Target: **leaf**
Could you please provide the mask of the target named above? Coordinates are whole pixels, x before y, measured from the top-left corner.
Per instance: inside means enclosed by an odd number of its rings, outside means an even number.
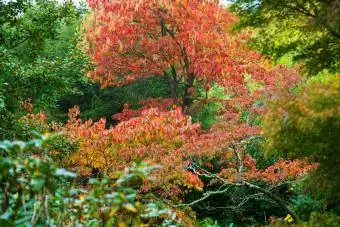
[[[125,209],[129,211],[134,213],[138,212],[138,211],[133,204],[129,203],[124,203],[123,206]]]

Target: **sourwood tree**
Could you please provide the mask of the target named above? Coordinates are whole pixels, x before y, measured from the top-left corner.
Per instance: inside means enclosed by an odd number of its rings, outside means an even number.
[[[183,98],[183,106],[189,106],[195,96],[195,82],[204,85],[205,90],[209,91],[211,83],[215,82],[224,86],[230,94],[243,99],[250,95],[246,87],[246,74],[250,75],[251,79],[262,84],[271,84],[276,82],[272,75],[276,73],[276,77],[282,77],[283,70],[274,68],[262,61],[259,54],[250,50],[245,44],[249,34],[232,33],[231,28],[237,20],[236,16],[217,1],[203,0],[172,1],[168,0],[129,0],[127,1],[89,1],[92,12],[84,23],[84,38],[83,47],[91,57],[97,68],[89,73],[90,77],[101,83],[102,87],[123,85],[131,82],[138,78],[153,75],[166,76],[171,78],[170,89],[174,99]],[[182,93],[180,87],[185,87]]]

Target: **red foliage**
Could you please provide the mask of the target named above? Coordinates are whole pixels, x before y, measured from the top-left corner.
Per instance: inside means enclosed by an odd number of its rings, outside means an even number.
[[[300,176],[305,175],[316,169],[318,165],[315,163],[309,163],[309,161],[296,159],[297,160],[287,160],[280,158],[277,162],[263,170],[258,170],[251,166],[249,172],[245,173],[245,177],[248,179],[261,179],[272,183],[277,182],[281,182],[287,180],[293,180]],[[254,164],[255,164],[255,160],[253,160]]]
[[[236,20],[235,16],[222,7],[215,1],[203,1],[199,0],[181,1],[163,0],[159,1],[153,0],[128,0],[124,1],[89,1],[89,5],[93,8],[94,12],[86,36],[89,43],[94,45],[89,48],[89,52],[98,66],[91,76],[101,82],[103,86],[127,83],[138,77],[153,75],[162,75],[165,69],[174,64],[179,73],[187,73],[182,70],[186,60],[190,61],[190,66],[184,66],[191,72],[203,77],[213,77],[217,74],[221,74],[224,65],[232,67],[236,65],[233,58],[235,55],[240,42],[238,39],[232,38],[225,33]]]
[[[274,68],[269,64],[262,60],[259,54],[248,49],[245,44],[248,34],[237,34],[230,31],[231,26],[237,21],[237,17],[217,1],[205,0],[141,0],[109,1],[105,0],[97,1],[88,2],[94,11],[86,23],[85,41],[87,53],[91,56],[96,66],[95,70],[90,73],[90,77],[100,82],[103,87],[129,83],[137,78],[153,75],[163,75],[171,67],[176,73],[175,83],[182,82],[187,83],[186,94],[190,94],[190,90],[195,81],[203,81],[207,92],[210,88],[209,83],[216,82],[226,87],[228,93],[233,95],[239,105],[247,105],[252,101],[245,77],[246,74],[250,75],[253,82],[265,87],[266,92],[276,87],[284,88],[297,82],[298,76],[295,70],[291,70],[281,66]],[[262,89],[258,89],[257,94],[251,94],[256,97]]]
[[[181,149],[183,145],[195,140],[198,136],[199,132],[199,124],[192,124],[189,117],[183,115],[179,107],[173,110],[163,112],[155,108],[148,109],[143,111],[140,116],[122,122],[113,128],[105,129],[105,120],[103,119],[92,124],[91,120],[83,122],[75,117],[80,113],[78,108],[71,109],[69,114],[70,118],[64,129],[66,134],[79,141],[80,146],[79,150],[70,157],[70,164],[76,167],[79,172],[86,175],[90,174],[92,168],[97,168],[113,177],[115,176],[115,171],[120,170],[131,164],[135,160],[145,161],[162,166],[155,175],[157,182],[145,182],[143,186],[143,190],[148,190],[155,187],[166,188],[166,193],[170,196],[180,192],[178,185],[186,185],[189,187],[196,187],[191,179],[187,177],[187,173],[183,167],[183,162],[190,154]]]
[[[170,98],[166,99],[160,98],[148,98],[150,99],[143,100],[138,103],[143,106],[142,107],[136,110],[132,109],[130,104],[125,104],[121,113],[117,113],[112,116],[112,119],[122,121],[126,121],[134,117],[136,117],[140,116],[142,112],[148,109],[152,108],[156,108],[161,111],[166,111],[171,109],[175,109],[176,107],[174,99],[170,99]]]
[[[264,170],[256,170],[256,161],[249,155],[243,155],[242,147],[234,144],[248,137],[259,133],[259,126],[252,127],[244,123],[231,122],[222,124],[218,124],[209,131],[201,131],[199,124],[192,124],[190,118],[182,114],[181,108],[178,107],[174,110],[161,111],[155,107],[141,111],[140,115],[121,122],[113,128],[105,129],[105,120],[101,119],[93,124],[91,120],[84,122],[76,118],[79,113],[79,108],[71,109],[69,113],[70,118],[64,129],[68,135],[79,141],[80,149],[70,157],[70,163],[82,174],[88,175],[93,167],[115,178],[115,171],[123,169],[136,160],[146,161],[152,164],[158,164],[162,167],[154,173],[155,181],[145,181],[141,190],[158,189],[160,196],[171,197],[186,192],[185,188],[194,188],[201,191],[204,186],[199,176],[190,171],[190,160],[206,160],[206,166],[213,170],[212,159],[218,156],[227,166],[218,174],[231,182],[237,182],[237,162],[235,158],[235,151],[240,153],[244,168],[242,175],[244,179],[266,180],[272,183],[289,179],[294,179],[315,169],[315,165],[299,160],[289,161],[281,159],[273,165]],[[229,147],[234,147],[234,151]]]
[[[255,162],[249,155],[243,155],[242,146],[235,145],[250,137],[261,135],[261,127],[241,120],[241,114],[246,110],[255,116],[265,110],[265,105],[255,106],[254,101],[264,97],[273,98],[278,90],[288,88],[300,81],[297,72],[282,66],[273,67],[267,62],[262,60],[259,54],[248,49],[245,44],[248,34],[235,34],[229,30],[238,19],[217,1],[205,0],[128,0],[122,1],[90,0],[89,5],[94,9],[86,24],[86,50],[96,65],[90,76],[101,83],[102,87],[129,83],[137,78],[153,75],[163,75],[170,69],[176,71],[176,82],[185,82],[185,95],[194,95],[195,80],[203,83],[205,92],[210,92],[210,82],[216,82],[223,86],[226,92],[231,98],[223,102],[225,109],[214,126],[208,131],[200,130],[199,124],[193,124],[188,116],[183,115],[182,110],[174,105],[174,99],[149,99],[141,103],[142,107],[133,111],[127,103],[121,113],[115,114],[112,118],[121,121],[115,128],[105,129],[105,120],[94,123],[90,120],[83,123],[75,116],[80,113],[78,109],[71,110],[70,119],[64,130],[72,137],[80,140],[80,149],[70,159],[83,173],[87,173],[94,167],[114,177],[114,171],[125,167],[136,159],[162,165],[155,175],[156,182],[144,182],[143,189],[148,190],[158,188],[161,195],[170,197],[180,193],[184,186],[199,189],[204,186],[198,176],[187,170],[187,160],[201,159],[212,170],[211,160],[217,156],[228,166],[219,174],[232,181],[236,181],[236,169],[235,154],[229,150],[232,145],[241,156],[246,170],[242,175],[247,179],[259,178],[270,181],[304,173],[313,169],[303,165],[298,161],[288,162],[287,167],[283,168],[282,161],[262,171],[256,169]],[[270,168],[282,168],[279,175]],[[304,170],[297,171],[298,166]]]

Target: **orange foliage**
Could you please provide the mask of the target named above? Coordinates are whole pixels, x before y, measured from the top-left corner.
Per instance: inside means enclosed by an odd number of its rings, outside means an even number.
[[[142,105],[142,107],[136,110],[132,109],[130,109],[132,105],[126,104],[125,103],[121,113],[117,113],[112,116],[112,119],[120,121],[126,121],[134,117],[140,116],[143,111],[148,109],[151,108],[156,108],[160,110],[160,111],[164,111],[176,108],[175,101],[174,99],[169,98],[165,99],[161,98],[148,98],[150,99],[143,100],[138,103]]]
[[[255,92],[251,92],[247,89],[245,75],[250,75],[253,82],[265,87],[267,93],[270,89],[285,88],[297,82],[299,77],[295,70],[289,69],[283,66],[273,67],[267,62],[262,60],[260,55],[246,47],[245,42],[248,38],[248,34],[237,34],[230,31],[231,27],[237,20],[236,16],[223,6],[218,1],[204,0],[175,1],[171,0],[129,0],[123,1],[89,0],[89,4],[93,11],[90,17],[85,24],[85,49],[96,65],[94,71],[90,72],[90,77],[101,83],[102,87],[115,86],[129,83],[137,78],[153,75],[164,75],[169,67],[176,72],[175,83],[183,82],[187,85],[185,95],[191,94],[195,81],[203,81],[205,85],[205,90],[209,91],[211,82],[216,82],[224,86],[229,94],[233,95],[238,105],[249,105],[253,100],[250,96],[256,97],[261,94],[262,88]]]
[[[113,177],[116,171],[124,168],[136,160],[146,161],[153,164],[158,164],[162,166],[155,175],[157,179],[156,185],[152,182],[145,182],[142,190],[148,190],[157,186],[164,188],[170,189],[169,196],[173,193],[179,193],[178,185],[182,185],[193,186],[190,181],[186,181],[186,172],[183,167],[183,160],[190,155],[180,148],[184,145],[198,137],[199,131],[199,124],[193,124],[189,117],[183,115],[180,107],[173,110],[162,112],[155,108],[144,110],[139,117],[132,118],[119,124],[113,128],[105,129],[105,120],[103,119],[94,123],[90,120],[83,122],[75,117],[80,113],[78,107],[70,110],[69,114],[70,118],[64,129],[67,134],[73,138],[79,140],[80,146],[79,150],[70,157],[70,164],[74,165],[81,174],[90,174],[92,168],[97,168]]]
[[[227,149],[236,142],[260,132],[259,126],[252,127],[247,124],[230,120],[228,124],[218,124],[209,131],[201,131],[199,124],[192,124],[190,117],[184,115],[179,107],[173,110],[161,111],[155,107],[141,111],[140,115],[121,122],[116,127],[105,129],[105,118],[94,123],[90,120],[83,122],[77,118],[80,109],[76,107],[69,112],[70,119],[63,129],[70,137],[79,140],[80,148],[69,159],[70,163],[82,174],[87,175],[91,173],[92,168],[96,168],[115,178],[115,171],[120,170],[131,164],[134,160],[146,161],[152,164],[162,165],[154,174],[155,181],[145,181],[141,189],[145,191],[156,190],[162,196],[169,198],[182,193],[191,188],[202,190],[204,186],[199,176],[189,170],[190,160],[206,160],[206,166],[213,170],[213,166],[210,161],[215,157],[219,157],[226,167],[218,174],[232,183],[237,181],[237,165],[235,158],[234,151]],[[309,164],[305,161],[298,160],[290,161],[281,159],[273,165],[264,170],[257,170],[255,160],[247,154],[242,157],[244,169],[242,175],[244,179],[254,179],[268,181],[272,183],[290,179],[294,179],[315,169],[315,164]],[[242,153],[242,146],[236,146],[236,151]]]
[[[167,197],[179,194],[186,188],[202,189],[203,184],[199,176],[189,171],[187,161],[201,159],[212,170],[211,160],[217,157],[228,166],[219,174],[229,180],[236,181],[236,162],[230,160],[236,157],[228,150],[230,146],[250,137],[261,134],[261,127],[239,120],[245,109],[255,117],[265,111],[266,105],[255,106],[254,101],[264,98],[274,98],[277,91],[292,87],[300,80],[295,69],[288,69],[282,66],[274,67],[262,60],[259,54],[248,49],[245,44],[249,34],[235,34],[230,31],[231,26],[238,20],[235,16],[216,1],[206,0],[127,0],[123,1],[89,0],[89,5],[94,10],[86,22],[85,47],[97,67],[89,75],[104,87],[128,84],[138,78],[153,75],[164,75],[168,69],[174,70],[178,80],[185,83],[185,95],[193,95],[196,80],[202,82],[205,91],[209,92],[211,82],[216,82],[223,86],[230,99],[222,102],[226,108],[214,126],[208,131],[201,130],[199,124],[192,123],[190,117],[183,114],[181,108],[174,106],[175,101],[171,99],[150,99],[143,101],[140,109],[133,111],[127,103],[122,112],[111,116],[120,122],[116,127],[105,129],[105,118],[94,123],[90,120],[83,122],[76,118],[80,110],[76,108],[70,111],[70,118],[64,129],[68,135],[80,141],[80,148],[69,160],[84,174],[89,174],[92,168],[97,168],[113,177],[115,171],[125,167],[135,160],[146,161],[163,166],[155,174],[156,182],[144,182],[142,190],[157,189],[160,195]],[[272,181],[274,176],[271,167],[262,171],[256,169],[255,162],[250,156],[246,155],[242,158],[246,169],[243,174],[246,179],[260,178]],[[301,174],[312,169],[297,161],[287,163],[288,170],[282,167],[282,174],[277,176],[279,180],[288,176]],[[242,153],[242,147],[237,146],[238,152]],[[272,168],[279,168],[281,161]],[[298,166],[304,169],[297,173]]]
[[[258,170],[255,168],[250,168],[249,167],[250,171],[245,173],[245,177],[248,179],[261,179],[272,183],[277,182],[281,182],[285,180],[293,180],[299,177],[311,172],[317,168],[318,164],[314,163],[307,162],[309,161],[296,159],[297,160],[287,160],[280,158],[277,162],[263,170]]]
[[[89,0],[89,4],[94,10],[87,29],[86,38],[89,44],[88,50],[97,66],[91,76],[102,83],[104,87],[110,85],[118,85],[130,82],[138,77],[153,75],[162,75],[165,69],[171,65],[175,66],[179,74],[188,74],[183,71],[183,66],[188,70],[202,77],[213,77],[217,74],[221,74],[224,65],[233,68],[238,65],[236,61],[236,53],[243,54],[240,48],[240,41],[225,34],[236,20],[235,16],[222,7],[215,1],[190,0],[192,1],[152,0],[98,1]],[[188,64],[187,60],[191,61],[189,66],[184,64]]]

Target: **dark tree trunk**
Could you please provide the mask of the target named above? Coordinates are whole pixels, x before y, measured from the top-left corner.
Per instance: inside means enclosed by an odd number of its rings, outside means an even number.
[[[164,71],[164,74],[167,80],[168,85],[170,93],[171,93],[171,97],[175,100],[176,103],[180,96],[179,93],[179,82],[178,80],[176,71],[174,67],[172,65],[171,70],[171,72],[168,72]]]
[[[195,80],[195,75],[190,73],[186,79],[185,87],[184,89],[183,106],[186,107],[190,106],[192,104],[193,100],[192,88]]]

